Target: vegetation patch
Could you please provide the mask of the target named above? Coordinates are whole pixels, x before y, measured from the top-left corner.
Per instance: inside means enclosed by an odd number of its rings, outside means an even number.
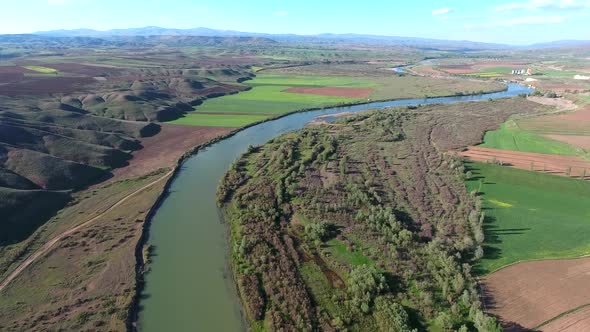
[[[31,65],[29,66],[24,66],[23,68],[40,73],[45,74],[57,74],[59,71],[55,69],[47,67],[41,66],[35,66]]]
[[[337,123],[310,127],[278,137],[261,147],[252,147],[236,162],[221,182],[217,195],[230,227],[231,263],[249,321],[256,327],[264,326],[266,330],[345,329],[362,331],[465,330],[472,326],[481,331],[500,331],[497,323],[481,311],[478,292],[469,266],[483,255],[483,212],[477,197],[466,190],[463,180],[465,172],[462,161],[443,152],[478,140],[488,126],[497,125],[515,110],[523,111],[534,105],[521,97],[512,100],[452,105],[437,105],[366,113],[341,119]],[[490,123],[490,114],[494,114],[495,123]]]
[[[240,127],[267,119],[270,116],[264,115],[232,114],[212,114],[190,113],[169,123],[173,124],[197,126],[218,127]]]
[[[487,132],[484,137],[484,142],[480,146],[488,148],[538,153],[567,155],[577,155],[584,151],[566,143],[553,140],[526,130],[521,129],[514,120],[510,120],[501,125],[499,129]]]
[[[484,255],[477,267],[478,274],[486,274],[508,264],[526,260],[575,257],[590,254],[590,245],[587,240],[590,235],[590,225],[587,221],[590,214],[590,183],[573,179],[482,163],[468,163],[468,167],[473,174],[473,178],[466,182],[469,190],[479,192],[483,199],[485,212],[484,228],[485,232]],[[508,209],[505,204],[511,205]]]

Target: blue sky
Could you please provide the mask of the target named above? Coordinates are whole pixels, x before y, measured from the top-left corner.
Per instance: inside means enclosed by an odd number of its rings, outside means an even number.
[[[375,0],[356,1],[332,0],[150,0],[2,0],[0,7],[0,33],[27,33],[43,30],[85,28],[104,30],[114,28],[142,27],[147,25],[175,28],[205,27],[255,32],[311,34],[328,32],[335,33],[357,33],[449,39],[521,44],[567,39],[590,39],[590,0],[508,0],[504,1],[450,0],[407,1]]]

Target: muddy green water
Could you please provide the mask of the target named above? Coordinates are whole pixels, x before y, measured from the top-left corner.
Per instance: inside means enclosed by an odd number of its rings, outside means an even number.
[[[169,193],[151,220],[149,243],[155,247],[144,290],[140,296],[138,330],[147,332],[184,331],[240,331],[245,329],[233,283],[227,267],[228,249],[226,238],[226,227],[222,222],[215,200],[218,183],[231,164],[236,159],[251,145],[260,145],[277,136],[303,127],[317,116],[390,107],[437,103],[451,103],[509,97],[524,93],[531,93],[531,89],[510,83],[506,91],[475,96],[471,96],[402,100],[320,110],[294,114],[248,128],[203,150],[183,163],[182,167],[169,188]]]

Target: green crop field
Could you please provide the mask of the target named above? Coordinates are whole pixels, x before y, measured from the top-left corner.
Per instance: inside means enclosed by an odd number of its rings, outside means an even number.
[[[209,100],[202,105],[197,107],[197,112],[232,113],[257,114],[280,114],[305,108],[317,107],[354,102],[359,99],[316,95],[282,92],[292,86],[276,85],[260,85],[251,90],[237,94]]]
[[[58,72],[57,70],[52,68],[40,66],[24,66],[23,68],[40,73],[45,74],[57,74]]]
[[[268,116],[258,115],[248,115],[208,114],[191,113],[171,122],[173,124],[197,126],[222,127],[241,127],[246,125],[252,123],[264,120],[268,118]]]
[[[579,180],[481,163],[468,163],[468,167],[472,170],[474,177],[466,182],[468,190],[479,190],[484,204],[486,219],[484,224],[485,236],[484,258],[476,266],[478,273],[487,274],[505,265],[525,260],[578,257],[590,253],[590,244],[588,240],[590,234],[590,183]]]
[[[501,67],[494,67],[482,69],[481,72],[486,73],[493,73],[510,74],[513,69],[508,67],[503,67],[499,66]]]
[[[303,109],[343,105],[367,100],[360,98],[355,98],[284,92],[289,88],[296,87],[336,87],[359,88],[373,88],[371,98],[377,100],[404,98],[422,98],[426,96],[441,96],[452,95],[458,92],[465,93],[475,93],[481,91],[497,91],[504,87],[500,84],[494,84],[461,80],[453,81],[443,81],[431,78],[418,77],[378,76],[360,80],[353,76],[320,76],[266,73],[244,83],[253,89],[219,98],[210,99],[195,108],[195,112],[173,122],[179,124],[213,126],[228,126],[227,121],[233,126],[244,125],[260,120],[260,116],[273,116]],[[244,117],[239,120],[224,120],[226,116],[235,116],[231,114],[257,115],[249,121]],[[193,116],[200,113],[219,114],[219,117],[207,116]],[[218,124],[215,119],[222,121]]]
[[[565,155],[576,155],[583,154],[582,150],[571,145],[550,139],[528,131],[522,130],[514,120],[510,120],[505,123],[497,130],[487,132],[484,137],[484,143],[480,145],[483,147],[507,150],[528,152]]]
[[[359,81],[351,77],[310,77],[283,75],[263,74],[250,81],[246,82],[252,89],[241,93],[208,100],[196,108],[195,112],[171,122],[177,124],[201,126],[238,127],[262,120],[272,116],[278,115],[302,109],[350,103],[360,101],[356,98],[336,97],[284,92],[284,90],[294,87],[319,87],[323,86],[346,87],[371,87],[377,83]]]
[[[551,70],[549,69],[543,69],[539,72],[544,76],[545,76],[553,78],[572,78],[576,75],[578,74],[582,74],[582,73],[570,71]]]

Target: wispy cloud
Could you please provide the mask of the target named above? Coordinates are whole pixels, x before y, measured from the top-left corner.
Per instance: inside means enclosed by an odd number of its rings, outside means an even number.
[[[432,10],[432,15],[441,15],[449,13],[451,10],[452,9],[446,7],[444,8],[443,8]]]
[[[289,14],[288,11],[277,11],[279,12],[275,12],[274,15],[279,16],[287,16]]]
[[[564,17],[560,16],[525,16],[523,17],[519,17],[508,20],[498,22],[494,25],[501,26],[509,26],[525,24],[553,24],[560,23],[564,21]]]
[[[575,9],[590,8],[590,1],[566,0],[531,0],[524,2],[517,2],[496,6],[494,10],[500,11],[523,10],[529,10],[552,9]]]
[[[66,0],[47,0],[47,3],[51,5],[60,5],[65,4]]]

